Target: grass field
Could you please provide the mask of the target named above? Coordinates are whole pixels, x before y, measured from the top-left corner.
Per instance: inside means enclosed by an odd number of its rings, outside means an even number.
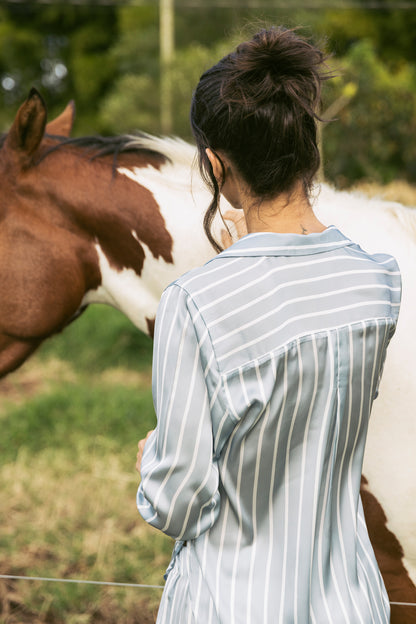
[[[155,424],[150,385],[151,341],[142,335],[119,313],[109,308],[96,306],[59,336],[52,339],[17,372],[0,382],[0,458],[0,475],[2,498],[0,510],[0,574],[109,581],[161,585],[172,547],[171,541],[146,525],[135,508],[135,496],[139,478],[134,469],[137,441]],[[153,622],[161,591],[135,588],[123,588],[0,579],[0,624],[40,623],[69,624],[105,623],[144,624]]]

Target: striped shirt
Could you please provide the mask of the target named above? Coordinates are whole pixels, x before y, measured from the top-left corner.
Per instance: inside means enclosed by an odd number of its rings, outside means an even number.
[[[375,398],[388,343],[395,329],[400,303],[401,277],[395,259],[383,254],[370,256],[333,226],[320,233],[305,235],[266,233],[249,234],[199,269],[188,272],[164,291],[157,314],[153,369],[153,392],[158,425],[145,446],[137,505],[145,520],[177,540],[158,614],[158,623],[239,624],[364,624],[389,622],[389,602],[368,536],[359,493],[364,448],[371,405]]]

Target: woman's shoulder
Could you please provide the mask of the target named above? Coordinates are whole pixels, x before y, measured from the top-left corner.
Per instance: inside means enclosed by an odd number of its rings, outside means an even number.
[[[219,255],[214,258],[203,265],[192,269],[183,274],[168,285],[167,290],[172,290],[177,289],[186,293],[192,297],[204,293],[209,296],[210,290],[215,288],[228,273]]]

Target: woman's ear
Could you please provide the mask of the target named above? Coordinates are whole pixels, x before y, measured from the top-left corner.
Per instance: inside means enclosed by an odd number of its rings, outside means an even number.
[[[222,164],[218,157],[210,148],[206,148],[206,153],[209,160],[211,164],[213,171],[215,177],[219,186],[221,187],[224,181],[224,172]]]

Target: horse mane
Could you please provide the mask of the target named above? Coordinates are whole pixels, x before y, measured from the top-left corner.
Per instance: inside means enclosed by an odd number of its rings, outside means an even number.
[[[149,150],[153,153],[163,154],[169,161],[178,165],[192,166],[195,162],[196,156],[196,147],[189,143],[178,137],[157,136],[142,132],[143,133],[125,135],[124,137],[127,141],[127,147],[133,151],[139,150]]]
[[[195,164],[197,152],[195,146],[178,137],[170,136],[158,136],[143,132],[107,136],[97,135],[90,135],[70,138],[59,135],[45,134],[46,138],[50,139],[49,145],[45,145],[39,154],[34,164],[37,165],[51,154],[67,147],[72,147],[88,153],[91,160],[103,157],[113,156],[112,168],[114,175],[118,165],[118,157],[124,153],[137,154],[170,166],[164,170],[164,177],[171,184],[175,186],[188,186],[192,178],[192,188],[205,188],[199,175],[193,175],[196,171]],[[0,133],[0,150],[3,145],[8,133]]]
[[[107,136],[95,135],[70,138],[59,136],[46,134],[46,137],[53,139],[56,143],[43,151],[39,159],[39,162],[45,158],[50,154],[65,147],[73,147],[90,152],[91,160],[102,157],[109,156],[113,156],[114,160],[114,164],[117,164],[118,155],[122,153],[132,153],[159,158],[164,161],[170,160],[169,155],[163,152],[163,140],[151,142],[152,137],[143,133],[139,133],[136,135],[123,135]]]
[[[112,168],[114,174],[118,166],[118,156],[123,153],[130,153],[155,158],[163,164],[170,164],[168,168],[164,170],[164,179],[174,186],[189,186],[191,178],[193,188],[205,188],[199,175],[194,178],[193,174],[195,170],[193,166],[196,160],[196,147],[178,137],[155,136],[144,132],[140,132],[133,134],[116,135],[106,137],[98,135],[69,138],[58,136],[47,135],[58,143],[49,147],[40,155],[38,163],[50,154],[66,146],[72,146],[79,149],[89,151],[91,160],[101,157],[113,156]]]
[[[138,132],[133,134],[113,135],[114,136],[91,135],[72,138],[46,134],[46,136],[57,142],[42,153],[42,159],[52,152],[66,146],[72,146],[91,151],[91,157],[94,158],[128,152],[133,153],[145,154],[162,157],[167,160],[184,165],[192,165],[196,154],[195,146],[177,137],[158,136],[143,132]],[[4,144],[7,133],[0,133],[0,149]]]

